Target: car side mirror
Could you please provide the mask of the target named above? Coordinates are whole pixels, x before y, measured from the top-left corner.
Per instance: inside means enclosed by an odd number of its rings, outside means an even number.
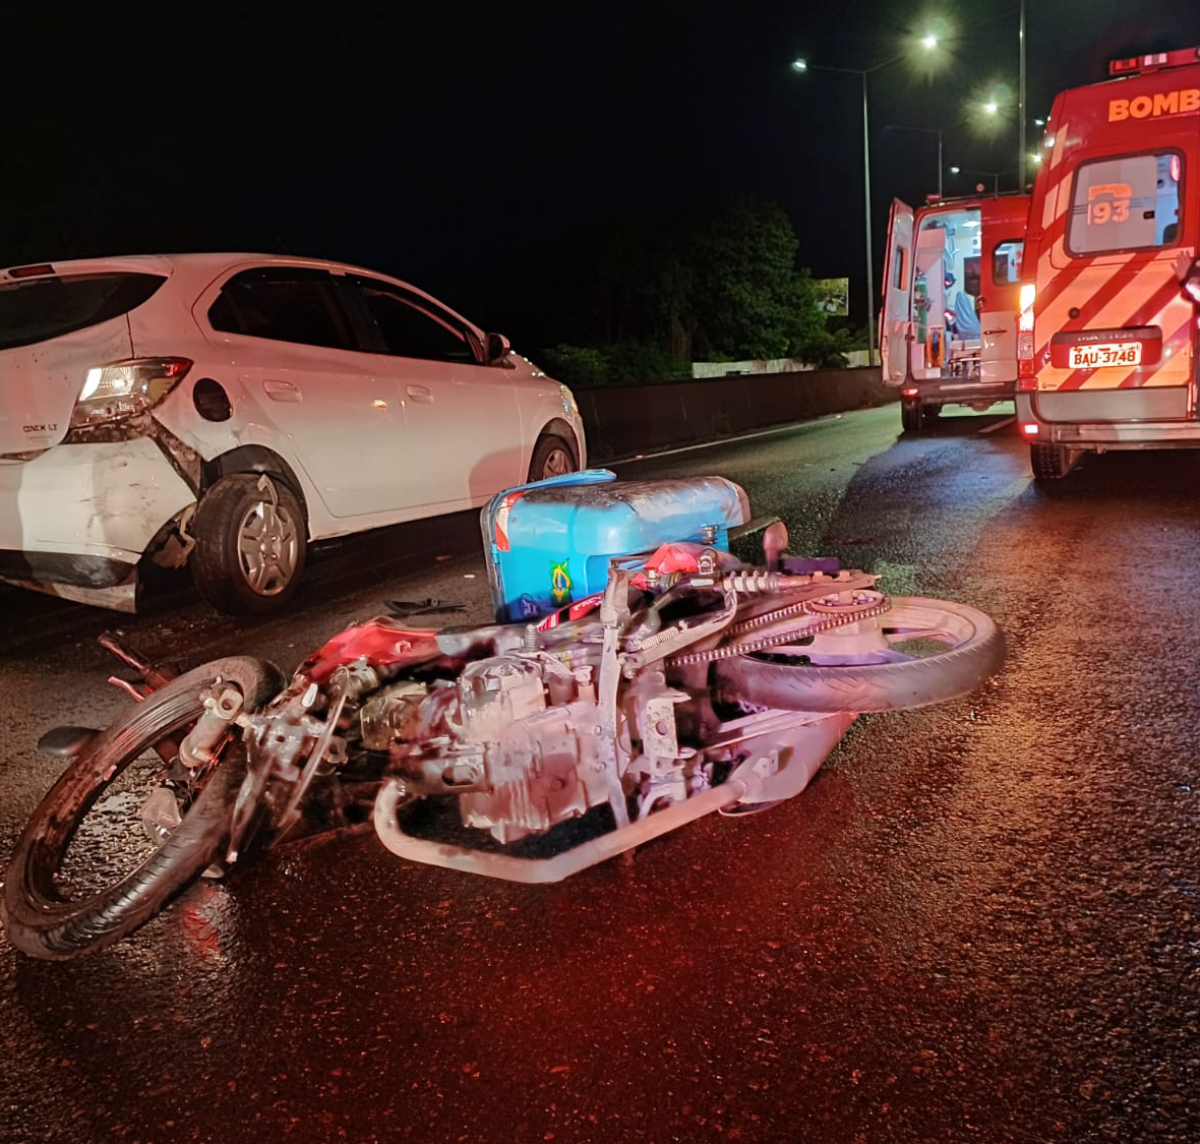
[[[1200,304],[1200,257],[1193,261],[1183,277],[1182,286],[1183,292],[1191,298],[1195,303]]]
[[[497,333],[488,333],[485,339],[486,361],[488,365],[498,365],[503,363],[511,351],[511,344],[505,336]]]

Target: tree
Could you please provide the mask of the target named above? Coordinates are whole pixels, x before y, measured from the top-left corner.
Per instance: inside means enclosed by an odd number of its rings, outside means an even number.
[[[562,259],[570,274],[549,276],[558,286],[559,309],[548,306],[543,312],[556,315],[559,353],[570,346],[588,347],[601,355],[608,380],[626,380],[630,372],[664,367],[678,373],[678,363],[700,357],[729,359],[796,357],[816,365],[844,364],[845,337],[828,331],[809,273],[796,267],[798,241],[786,213],[776,204],[729,194],[681,212],[623,220],[596,229]],[[572,350],[576,363],[586,360]]]
[[[825,319],[816,306],[815,291],[808,271],[795,269],[799,242],[785,212],[778,205],[740,196],[725,196],[706,205],[684,224],[691,268],[690,307],[698,356],[727,356],[733,359],[803,356],[810,345],[824,341]]]

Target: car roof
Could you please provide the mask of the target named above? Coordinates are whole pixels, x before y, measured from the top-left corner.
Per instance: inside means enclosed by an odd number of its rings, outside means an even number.
[[[368,274],[382,274],[366,268],[325,259],[249,252],[202,252],[168,254],[107,256],[87,259],[53,260],[29,265],[49,265],[58,274],[90,273],[108,270],[129,270],[170,274],[174,271],[211,271],[215,274],[226,268],[248,262],[260,265],[305,266]],[[9,277],[14,267],[0,272],[0,276]]]
[[[364,274],[396,284],[432,302],[441,309],[450,313],[472,329],[479,330],[475,324],[420,288],[384,272],[337,261],[298,256],[245,252],[201,252],[195,253],[111,256],[24,264],[30,267],[51,267],[55,276],[121,271],[132,273],[152,273],[183,280],[185,289],[200,291],[226,270],[246,264],[252,267],[273,265],[322,269],[344,273]],[[0,284],[25,277],[16,272],[21,266],[0,270]]]

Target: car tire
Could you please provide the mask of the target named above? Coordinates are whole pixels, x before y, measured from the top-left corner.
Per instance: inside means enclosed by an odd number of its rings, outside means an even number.
[[[1062,479],[1070,472],[1074,463],[1074,454],[1066,446],[1046,443],[1036,443],[1030,445],[1030,460],[1032,472],[1036,481],[1043,482]]]
[[[560,437],[548,434],[541,437],[534,448],[529,469],[528,479],[531,483],[574,472],[578,469],[578,461],[570,445]]]
[[[923,426],[922,407],[918,402],[902,399],[901,404],[901,415],[902,427],[905,432],[919,432]]]
[[[230,614],[262,614],[282,609],[296,593],[305,563],[308,526],[298,497],[284,481],[265,474],[250,473],[227,476],[213,484],[200,500],[191,529],[197,545],[188,560],[198,593],[217,610]]]

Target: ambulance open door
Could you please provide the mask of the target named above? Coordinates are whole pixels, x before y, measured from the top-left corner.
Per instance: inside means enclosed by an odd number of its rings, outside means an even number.
[[[883,308],[880,325],[881,378],[884,384],[898,386],[904,385],[908,372],[908,344],[911,326],[911,296],[913,277],[913,248],[914,210],[896,198],[892,203],[889,222],[887,251],[884,268]]]

